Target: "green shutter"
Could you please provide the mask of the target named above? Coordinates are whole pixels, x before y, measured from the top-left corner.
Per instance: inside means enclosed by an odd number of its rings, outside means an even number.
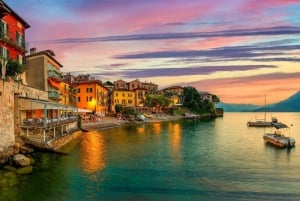
[[[3,38],[4,36],[4,24],[0,19],[0,38]]]

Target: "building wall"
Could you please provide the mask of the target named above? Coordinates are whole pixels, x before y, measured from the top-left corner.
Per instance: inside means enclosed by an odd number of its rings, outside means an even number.
[[[26,78],[28,86],[29,86],[33,87],[37,89],[46,91],[47,90],[46,85],[46,78],[44,58],[41,56],[35,56],[26,60]]]
[[[71,105],[70,100],[70,85],[68,83],[62,82],[60,84],[60,88],[61,100],[59,102],[60,104],[67,105]]]
[[[2,20],[9,25],[8,26],[8,39],[14,43],[15,44],[17,44],[17,32],[21,34],[24,38],[25,36],[25,29],[24,25],[15,18],[14,15],[10,14],[4,16]],[[8,44],[4,45],[5,44],[1,42],[1,46],[4,46],[8,48],[9,50],[9,57],[14,60],[18,60],[18,55],[20,55],[24,57],[25,53],[25,48],[21,46],[18,47],[21,47],[17,49]]]
[[[105,113],[108,111],[107,104],[107,89],[99,84],[98,83],[97,81],[93,82],[81,83],[76,83],[74,87],[75,91],[77,91],[76,96],[77,97],[76,106],[79,108],[88,109],[98,113]]]
[[[132,90],[143,87],[143,83],[137,80],[132,80],[134,81],[130,81],[128,84],[129,91],[130,90]]]
[[[114,88],[117,89],[128,89],[127,82],[123,80],[116,80],[118,81],[114,81]]]
[[[146,90],[142,89],[136,89],[135,92],[135,103],[136,105],[134,106],[139,107],[139,106],[142,107],[144,106],[144,102],[146,98]]]
[[[0,90],[0,139],[1,137],[0,144],[0,163],[4,159],[8,157],[13,154],[13,149],[15,142],[15,138],[20,134],[19,126],[20,120],[18,116],[18,108],[16,104],[17,101],[16,98],[18,95],[25,96],[36,99],[47,100],[47,93],[43,91],[39,90],[26,86],[14,81],[10,78],[8,78],[8,81],[1,81],[2,86]]]
[[[120,104],[124,107],[134,107],[136,106],[135,97],[135,93],[134,91],[124,90],[116,90],[112,92],[111,96],[111,100],[110,111],[115,112],[115,105]]]

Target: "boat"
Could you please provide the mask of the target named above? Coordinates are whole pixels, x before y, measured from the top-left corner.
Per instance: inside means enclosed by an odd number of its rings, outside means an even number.
[[[253,121],[249,121],[247,122],[247,126],[252,127],[272,127],[273,125],[273,123],[277,123],[278,121],[276,117],[271,117],[271,121],[266,121],[266,94],[265,97],[265,106],[264,119],[256,119]]]
[[[272,124],[276,129],[274,133],[265,133],[263,137],[263,138],[267,144],[268,143],[280,148],[284,148],[288,147],[289,148],[294,147],[296,142],[294,138],[287,136],[286,137],[283,133],[283,131],[290,128],[286,125],[282,123],[272,123]]]
[[[251,126],[254,127],[272,127],[274,123],[278,123],[278,121],[276,117],[271,117],[271,121],[266,121],[265,117],[264,119],[255,119],[255,121],[249,121],[248,120],[247,125],[251,127]]]

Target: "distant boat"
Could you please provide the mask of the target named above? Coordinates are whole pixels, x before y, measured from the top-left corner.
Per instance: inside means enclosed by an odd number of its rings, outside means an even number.
[[[277,123],[278,121],[276,117],[271,117],[271,121],[267,121],[264,119],[257,119],[254,121],[248,121],[247,124],[248,126],[253,127],[269,127],[273,126],[273,123]]]
[[[284,135],[283,132],[284,129],[288,129],[288,126],[282,123],[275,123],[271,124],[277,129],[274,133],[265,133],[263,137],[266,143],[269,143],[277,147],[282,148],[289,147],[287,148],[294,147],[296,142],[294,138],[290,137]]]
[[[277,123],[278,121],[276,117],[271,117],[271,121],[266,121],[266,94],[265,97],[265,106],[264,119],[257,119],[254,121],[248,121],[247,124],[248,126],[253,127],[269,127],[273,126],[273,123]]]

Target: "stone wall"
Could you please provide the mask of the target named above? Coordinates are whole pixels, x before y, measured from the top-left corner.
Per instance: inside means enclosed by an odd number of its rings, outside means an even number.
[[[47,100],[48,96],[47,92],[39,90],[23,85],[19,82],[14,81],[12,78],[8,78],[5,80],[0,80],[0,162],[4,160],[13,154],[14,147],[15,143],[15,132],[18,127],[18,121],[17,116],[18,113],[16,105],[18,103],[16,99],[17,99],[18,95],[36,99]]]

